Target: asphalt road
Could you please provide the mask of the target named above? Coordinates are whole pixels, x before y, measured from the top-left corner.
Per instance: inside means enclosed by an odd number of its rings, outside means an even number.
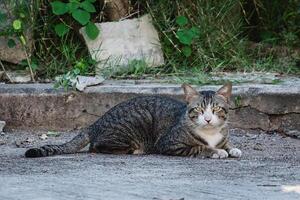
[[[108,200],[112,199],[133,200],[143,199],[156,200],[172,200],[229,199],[254,199],[287,200],[300,199],[300,140],[282,136],[276,133],[268,134],[258,131],[231,130],[231,137],[234,144],[243,151],[243,157],[239,159],[226,159],[220,160],[161,156],[157,155],[145,155],[141,156],[131,155],[111,155],[80,153],[73,155],[65,155],[52,157],[29,159],[24,157],[25,147],[34,146],[47,143],[60,143],[71,138],[76,133],[64,133],[57,137],[49,137],[45,140],[38,139],[41,133],[19,132],[10,132],[0,136],[0,153],[0,200],[74,200],[87,199]]]

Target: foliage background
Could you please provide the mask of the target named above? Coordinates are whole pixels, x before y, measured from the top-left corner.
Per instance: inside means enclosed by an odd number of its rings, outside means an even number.
[[[166,65],[155,69],[150,69],[142,62],[134,63],[125,71],[116,73],[112,71],[107,76],[117,78],[143,78],[149,76],[161,77],[170,75],[174,76],[205,75],[211,72],[230,71],[247,71],[274,72],[294,74],[300,74],[300,1],[296,0],[235,0],[219,1],[197,0],[130,0],[131,6],[129,10],[129,18],[137,17],[149,12],[152,16],[154,24],[159,32],[164,54],[166,61]],[[51,0],[40,0],[32,2],[20,0],[18,9],[14,10],[15,14],[20,17],[20,13],[29,13],[23,20],[32,23],[28,25],[34,24],[34,53],[30,59],[30,63],[36,66],[35,72],[39,78],[52,78],[60,74],[72,73],[90,75],[94,74],[94,68],[95,62],[90,58],[82,37],[78,31],[81,26],[68,14],[58,16],[52,13]],[[101,0],[94,3],[96,11],[91,14],[91,22],[102,22],[107,21],[104,11],[105,3]],[[55,32],[55,25],[63,21],[72,30],[61,38]],[[184,44],[184,34],[179,34],[192,29],[196,31],[190,42]],[[22,69],[28,67],[28,63],[24,63],[14,68]],[[178,22],[178,17],[183,17],[187,20],[183,25]],[[35,21],[27,21],[28,17],[32,20],[35,15]],[[17,34],[13,30],[12,32],[7,34]]]

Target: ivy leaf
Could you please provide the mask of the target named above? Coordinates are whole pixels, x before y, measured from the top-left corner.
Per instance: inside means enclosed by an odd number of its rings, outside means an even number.
[[[9,39],[7,43],[8,47],[11,48],[15,47],[16,45],[15,41],[13,39]]]
[[[14,20],[13,23],[13,28],[16,30],[20,30],[22,27],[22,22],[18,19],[16,20]]]
[[[86,25],[85,30],[85,31],[88,37],[93,40],[97,38],[100,32],[98,28],[94,23],[90,22]]]
[[[183,26],[187,24],[188,23],[188,19],[184,16],[179,16],[176,18],[176,22],[179,26]]]
[[[68,8],[67,4],[59,1],[55,1],[50,3],[52,8],[53,13],[56,15],[62,15],[68,12]]]
[[[178,30],[176,33],[176,34],[178,38],[181,43],[187,45],[191,45],[193,38],[193,36],[191,32],[187,30]]]
[[[67,33],[68,33],[69,29],[69,27],[62,23],[60,23],[55,26],[55,31],[57,35],[61,37]]]
[[[96,10],[93,4],[92,5],[89,1],[85,1],[81,3],[81,7],[86,11],[90,13],[96,12]]]
[[[184,46],[182,50],[183,54],[187,57],[191,56],[192,52],[192,49],[188,46]]]
[[[78,9],[79,5],[79,3],[71,2],[67,4],[69,12],[72,13],[76,10]]]
[[[72,17],[82,25],[86,25],[89,22],[90,18],[90,13],[89,13],[86,11],[79,9],[75,10],[72,14]]]

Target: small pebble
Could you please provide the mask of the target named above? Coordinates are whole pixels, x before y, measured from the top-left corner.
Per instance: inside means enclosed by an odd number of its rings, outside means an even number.
[[[256,139],[257,137],[257,135],[253,134],[246,133],[248,134],[245,135],[251,139]]]
[[[15,144],[18,148],[28,147],[27,146],[27,145],[33,143],[34,141],[34,139],[30,138],[25,139],[27,140],[20,141],[16,141]]]
[[[7,143],[5,141],[0,139],[0,145],[3,145]]]
[[[49,131],[48,131],[46,135],[49,137],[59,137],[60,135],[60,133],[59,132]]]
[[[255,144],[256,145],[252,148],[255,150],[259,151],[263,151],[264,150],[263,146],[259,143]]]
[[[39,138],[42,140],[46,140],[48,138],[47,134],[42,134]]]

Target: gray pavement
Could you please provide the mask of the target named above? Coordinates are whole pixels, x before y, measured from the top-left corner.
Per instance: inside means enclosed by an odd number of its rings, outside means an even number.
[[[21,132],[10,132],[0,136],[3,145],[0,145],[0,200],[45,200],[69,200],[108,199],[136,200],[140,199],[159,200],[176,200],[183,199],[187,200],[212,199],[254,199],[287,200],[300,199],[300,140],[282,136],[276,133],[266,133],[259,131],[249,131],[235,129],[231,131],[231,138],[234,144],[244,152],[243,157],[239,159],[228,159],[220,160],[193,158],[173,157],[154,155],[135,156],[131,155],[111,155],[80,153],[73,155],[66,155],[51,157],[31,159],[24,158],[25,147],[34,146],[47,143],[60,143],[73,137],[75,133],[64,133],[57,137],[50,137],[46,140],[38,139],[41,133]],[[27,140],[29,143],[21,142]]]

